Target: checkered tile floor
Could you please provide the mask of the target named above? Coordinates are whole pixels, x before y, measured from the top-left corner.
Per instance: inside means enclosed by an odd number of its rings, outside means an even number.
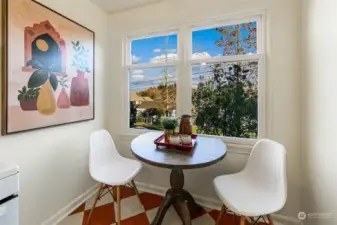
[[[121,209],[122,225],[149,225],[155,216],[159,206],[164,197],[144,192],[140,194],[141,201],[140,203],[132,188],[124,187],[121,190]],[[117,209],[115,202],[110,194],[106,194],[99,200],[93,213],[91,225],[116,225],[115,217],[115,213]],[[94,197],[94,196],[83,204],[60,223],[59,225],[87,225],[87,221]],[[220,211],[205,208],[199,213],[190,212],[193,225],[211,225],[215,224],[216,219]],[[174,208],[172,206],[166,215],[164,219],[163,225],[182,225],[182,221]],[[226,214],[223,219],[221,225],[236,225],[235,218],[232,214]],[[247,220],[246,225],[250,224]],[[238,217],[236,221],[240,221]]]

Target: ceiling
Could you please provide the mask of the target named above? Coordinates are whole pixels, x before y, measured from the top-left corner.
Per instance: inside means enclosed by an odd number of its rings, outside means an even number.
[[[158,2],[164,1],[166,0],[90,0],[97,5],[105,11],[109,13],[126,10],[133,8],[139,7]]]

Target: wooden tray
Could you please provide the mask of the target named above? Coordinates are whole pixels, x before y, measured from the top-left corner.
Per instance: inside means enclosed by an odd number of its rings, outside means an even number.
[[[163,134],[154,141],[154,144],[156,144],[157,148],[160,146],[164,147],[177,149],[177,150],[190,152],[194,147],[196,143],[197,135],[198,134],[193,134],[191,135],[192,139],[192,143],[188,144],[177,144],[179,145],[173,144],[165,143],[165,134]]]

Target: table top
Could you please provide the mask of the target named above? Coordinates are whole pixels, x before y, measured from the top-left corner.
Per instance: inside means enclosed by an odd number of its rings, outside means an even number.
[[[171,168],[178,167],[182,169],[190,169],[206,167],[216,163],[222,160],[225,156],[227,147],[225,143],[219,139],[216,138],[200,137],[198,135],[195,147],[189,154],[183,153],[178,153],[177,150],[171,152],[170,149],[157,149],[156,145],[154,144],[154,140],[158,138],[163,132],[148,132],[137,137],[132,141],[131,146],[131,150],[135,157],[144,162],[148,164],[160,167],[167,168]]]

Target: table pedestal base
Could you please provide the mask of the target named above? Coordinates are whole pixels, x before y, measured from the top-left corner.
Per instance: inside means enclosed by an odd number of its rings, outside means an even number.
[[[173,168],[171,172],[170,179],[171,188],[167,192],[165,197],[157,213],[155,218],[151,224],[152,225],[161,225],[163,221],[165,215],[170,206],[174,206],[179,212],[179,214],[182,220],[184,225],[191,225],[191,221],[188,208],[187,203],[191,206],[193,211],[200,211],[203,209],[195,201],[190,193],[183,189],[184,183],[184,176],[183,172],[181,168]]]

